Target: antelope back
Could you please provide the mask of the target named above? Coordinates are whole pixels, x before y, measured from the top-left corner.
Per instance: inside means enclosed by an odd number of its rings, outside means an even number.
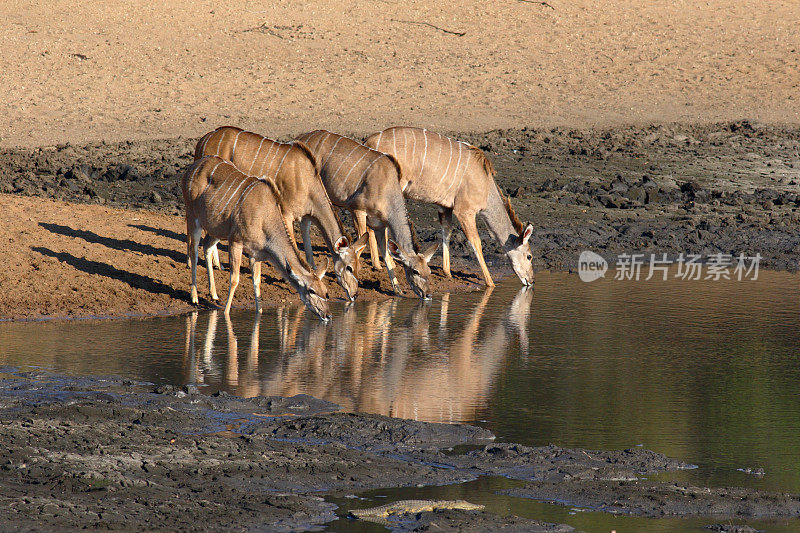
[[[398,170],[386,155],[370,148],[352,139],[323,130],[318,130],[299,136],[298,140],[302,142],[310,149],[316,160],[317,168],[326,188],[334,203],[343,205],[344,201],[355,193],[370,176],[374,175],[380,170],[387,170],[397,175]]]
[[[274,141],[255,133],[244,131],[238,128],[227,126],[212,131],[198,141],[195,152],[195,158],[211,155],[215,155],[232,162],[239,170],[248,175],[272,180],[277,186],[282,203],[282,207],[297,217],[308,214],[309,210],[319,212],[325,209],[329,201],[323,184],[317,175],[315,159],[310,150],[301,142],[283,143]],[[308,204],[309,198],[314,205],[313,210]],[[334,218],[333,214],[327,213],[329,218]]]
[[[182,179],[182,189],[187,210],[187,217],[192,216],[196,217],[206,231],[215,237],[227,240],[234,234],[242,241],[263,241],[263,234],[264,219],[284,227],[275,195],[270,184],[244,174],[231,163],[217,156],[207,156],[196,161],[187,169]],[[289,242],[287,233],[285,241]]]
[[[390,154],[396,158],[402,169],[402,176],[401,186],[406,197],[421,201],[429,202],[448,207],[453,207],[457,197],[467,191],[484,193],[493,179],[494,170],[491,163],[481,150],[473,146],[421,128],[405,127],[393,127],[372,135],[365,140],[365,144],[376,150]]]

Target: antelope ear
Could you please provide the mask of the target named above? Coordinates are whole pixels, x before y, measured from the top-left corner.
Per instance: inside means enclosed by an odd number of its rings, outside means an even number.
[[[528,224],[523,233],[520,237],[521,244],[523,245],[527,243],[533,231],[533,228],[531,224]]]
[[[330,269],[331,265],[331,260],[329,256],[327,259],[326,266],[323,268],[318,268],[314,273],[318,280],[322,280],[324,277],[328,269]]]
[[[432,244],[421,252],[421,254],[424,258],[426,263],[429,263],[439,246],[438,242]]]
[[[352,246],[356,253],[361,252],[367,245],[369,236],[368,232],[363,233]]]
[[[387,245],[387,249],[392,258],[403,264],[407,264],[407,253],[403,249],[397,242],[392,239],[389,239]]]
[[[342,249],[348,247],[349,245],[348,239],[344,236],[341,236],[334,244],[334,252],[338,254],[340,253]]]

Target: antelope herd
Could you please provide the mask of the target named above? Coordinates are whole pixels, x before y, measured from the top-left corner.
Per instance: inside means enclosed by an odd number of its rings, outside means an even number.
[[[364,143],[324,130],[308,132],[290,143],[276,142],[258,134],[227,126],[209,132],[198,141],[193,161],[180,180],[186,208],[187,250],[191,274],[191,300],[198,304],[196,277],[200,244],[202,239],[211,299],[217,301],[213,270],[214,263],[219,269],[217,242],[229,242],[230,284],[224,311],[228,314],[239,279],[242,252],[249,257],[257,309],[260,313],[260,261],[268,261],[297,292],[307,307],[324,321],[329,320],[328,291],[323,279],[326,268],[314,268],[310,231],[312,223],[317,226],[332,257],[334,276],[352,302],[357,295],[360,255],[369,242],[373,267],[380,268],[383,258],[395,294],[402,294],[394,272],[395,262],[399,263],[413,292],[422,299],[430,299],[430,261],[439,244],[420,250],[405,204],[405,198],[437,205],[442,230],[443,274],[451,277],[449,247],[453,214],[460,223],[478,261],[487,287],[494,284],[484,259],[475,216],[480,214],[525,286],[535,281],[529,242],[533,226],[524,227],[495,182],[493,164],[479,148],[424,129],[396,126],[369,136]],[[353,243],[347,238],[334,206],[350,210],[359,236]],[[305,258],[299,252],[293,228],[295,222],[300,222]]]

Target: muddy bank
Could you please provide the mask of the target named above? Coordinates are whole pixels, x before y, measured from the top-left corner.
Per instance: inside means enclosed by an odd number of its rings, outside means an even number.
[[[686,504],[687,490],[674,490],[675,483],[642,481],[640,475],[688,467],[683,463],[646,450],[611,451],[571,450],[556,447],[530,448],[514,444],[496,444],[488,430],[469,426],[425,423],[372,415],[339,414],[335,405],[306,396],[243,399],[223,394],[203,396],[190,386],[180,389],[112,378],[69,378],[41,373],[19,373],[6,368],[0,379],[0,438],[6,444],[0,452],[0,526],[4,529],[59,529],[68,528],[155,529],[168,522],[176,529],[238,529],[303,530],[335,520],[335,505],[325,501],[324,496],[340,498],[366,489],[456,483],[499,472],[531,483],[518,495],[567,502],[566,498],[526,492],[532,486],[546,486],[562,495],[579,486],[583,499],[569,504],[592,506],[592,501],[648,501],[656,492],[660,498],[653,507],[678,516],[698,513],[699,505],[716,516],[794,517],[800,515],[800,498],[735,489],[695,491],[703,496],[693,504]],[[495,530],[569,530],[565,527],[534,522],[535,518],[500,517],[485,512],[435,511],[412,517],[416,527],[443,527],[453,530],[472,526]],[[476,447],[467,454],[445,451],[463,443]]]
[[[521,218],[534,224],[538,268],[574,269],[580,250],[591,249],[611,259],[621,252],[666,253],[671,258],[682,252],[707,256],[716,253],[762,255],[762,267],[796,270],[800,238],[800,128],[772,126],[742,121],[707,125],[659,125],[605,129],[536,129],[498,130],[482,133],[451,133],[456,137],[476,144],[491,154],[497,169],[497,181],[510,196]],[[73,202],[140,208],[175,215],[182,211],[177,175],[189,161],[194,139],[173,139],[78,146],[68,144],[36,149],[7,149],[0,152],[0,192],[46,197]],[[425,241],[440,239],[434,210],[427,206],[410,205],[410,213]],[[471,261],[469,249],[461,231],[453,234],[453,253]],[[485,240],[489,252],[497,256],[498,246]],[[505,264],[502,257],[493,257],[498,267]]]
[[[524,497],[618,514],[626,514],[653,517],[678,516],[707,516],[750,519],[784,517],[800,518],[800,497],[781,493],[773,493],[741,488],[712,488],[691,486],[681,483],[663,483],[640,480],[621,480],[617,481],[587,480],[579,483],[569,482],[555,484],[551,482],[531,483],[522,488],[505,490],[501,493],[519,497]]]

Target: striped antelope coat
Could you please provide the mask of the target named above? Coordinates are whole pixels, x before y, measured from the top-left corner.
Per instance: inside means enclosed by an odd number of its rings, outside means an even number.
[[[326,321],[329,317],[327,288],[322,280],[324,273],[312,274],[301,262],[291,242],[279,208],[276,192],[271,184],[243,174],[231,163],[215,156],[208,156],[195,161],[183,174],[181,184],[185,205],[188,240],[187,252],[190,259],[192,281],[191,292],[192,303],[198,304],[196,281],[199,242],[203,229],[212,239],[228,241],[230,251],[230,287],[224,313],[229,313],[234,293],[238,283],[242,253],[246,253],[251,259],[256,306],[260,312],[260,261],[268,261],[292,285],[310,310]],[[211,264],[211,248],[206,253],[211,298],[217,300]]]
[[[366,233],[367,226],[375,231],[394,291],[400,293],[394,272],[394,259],[402,264],[411,289],[422,298],[429,298],[428,283],[430,272],[428,262],[438,245],[434,245],[420,254],[415,251],[405,203],[400,186],[400,168],[394,158],[371,149],[351,139],[323,130],[318,130],[301,135],[298,139],[307,145],[316,158],[318,171],[333,204],[353,211],[359,235]],[[391,239],[387,238],[387,228],[391,235]]]
[[[478,213],[485,219],[492,235],[501,246],[511,262],[513,269],[523,283],[529,286],[534,280],[531,250],[528,242],[533,230],[531,225],[524,227],[515,215],[508,199],[503,196],[495,182],[493,165],[483,152],[476,147],[424,129],[409,127],[392,127],[372,135],[365,140],[365,145],[395,157],[402,169],[401,186],[406,198],[438,205],[443,239],[443,265],[446,275],[450,276],[449,244],[453,214],[458,219],[478,259],[486,284],[490,286],[494,284],[485,262],[475,218]]]
[[[324,186],[317,171],[315,158],[302,142],[282,143],[233,127],[225,126],[208,133],[198,141],[195,151],[195,160],[211,154],[232,162],[244,174],[270,180],[278,191],[280,208],[292,242],[296,244],[293,231],[293,222],[300,221],[307,262],[313,267],[314,261],[310,235],[310,228],[312,223],[318,227],[328,248],[333,256],[333,267],[336,278],[350,300],[355,300],[358,284],[355,274],[356,249],[365,247],[366,239],[353,245],[345,235],[340,221],[334,211]]]

